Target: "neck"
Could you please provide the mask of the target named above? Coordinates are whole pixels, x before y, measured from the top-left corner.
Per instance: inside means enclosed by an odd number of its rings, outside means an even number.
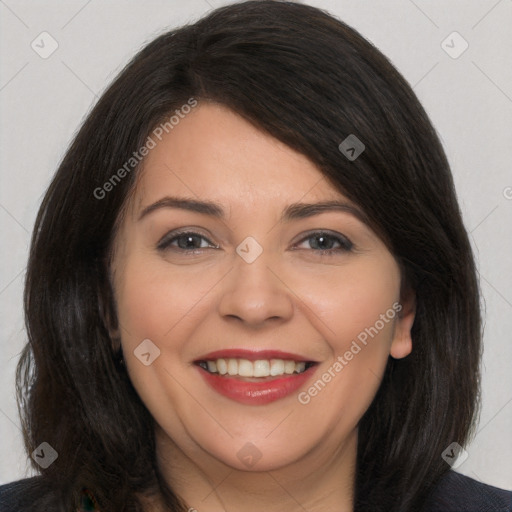
[[[205,512],[224,512],[228,510],[237,510],[241,512],[280,512],[284,510],[291,512],[326,512],[334,510],[341,512],[352,512],[354,490],[357,442],[357,431],[353,432],[338,449],[333,450],[331,446],[319,446],[294,463],[268,471],[242,471],[228,466],[199,449],[187,455],[161,431],[157,427],[156,434],[158,463],[163,476],[175,493],[183,499],[190,511]]]

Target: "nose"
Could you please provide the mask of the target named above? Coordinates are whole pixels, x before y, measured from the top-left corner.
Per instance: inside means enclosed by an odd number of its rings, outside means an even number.
[[[277,271],[268,266],[268,262],[264,253],[255,261],[249,264],[237,255],[233,270],[229,273],[222,289],[222,295],[218,307],[219,313],[224,319],[238,322],[247,326],[258,328],[270,324],[276,324],[285,322],[293,316],[293,294]]]

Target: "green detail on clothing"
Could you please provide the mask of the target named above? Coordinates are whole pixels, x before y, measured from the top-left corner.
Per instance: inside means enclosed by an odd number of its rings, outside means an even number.
[[[93,495],[90,491],[83,489],[82,497],[79,512],[100,512],[96,501]]]

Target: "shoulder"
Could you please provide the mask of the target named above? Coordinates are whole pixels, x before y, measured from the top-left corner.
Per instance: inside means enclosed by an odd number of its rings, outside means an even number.
[[[58,494],[41,476],[34,477],[23,479],[6,484],[0,486],[0,512],[51,512],[63,509],[58,504]],[[87,512],[97,510],[93,499],[84,491],[82,498],[82,502],[80,511]]]
[[[435,488],[427,502],[425,512],[512,512],[512,491],[503,490],[480,482],[450,470],[440,481]]]
[[[45,499],[44,495],[51,495],[51,489],[44,489],[44,485],[40,477],[32,477],[5,484],[0,486],[0,512],[8,512],[29,511],[36,501],[39,501],[42,497],[46,502],[49,496]]]

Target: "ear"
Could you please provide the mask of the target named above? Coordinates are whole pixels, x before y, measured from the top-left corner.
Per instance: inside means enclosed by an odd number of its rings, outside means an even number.
[[[118,351],[120,349],[121,345],[120,331],[115,310],[114,299],[110,283],[108,283],[103,289],[98,291],[98,297],[99,313],[102,320],[103,324],[107,330],[112,343],[112,348],[114,352]]]
[[[414,322],[416,309],[416,295],[413,289],[409,289],[402,292],[400,302],[402,309],[398,312],[398,316],[396,321],[393,339],[390,350],[390,354],[393,358],[398,359],[404,358],[410,354],[412,350],[412,343],[411,330]]]
[[[112,320],[111,316],[108,312],[105,319],[105,324],[108,330],[109,336],[112,342],[112,347],[115,352],[119,350],[121,346],[121,340],[120,331],[118,326],[114,327],[114,323]]]

